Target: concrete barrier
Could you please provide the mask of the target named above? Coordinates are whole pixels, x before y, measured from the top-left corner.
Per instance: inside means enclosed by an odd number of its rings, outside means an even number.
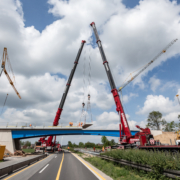
[[[47,154],[42,154],[44,155],[41,155],[37,157],[35,157],[31,159],[26,160],[21,162],[17,162],[13,164],[6,167],[0,168],[0,176],[1,176],[12,173],[14,171],[25,166],[29,165],[34,162],[44,158],[47,157]]]

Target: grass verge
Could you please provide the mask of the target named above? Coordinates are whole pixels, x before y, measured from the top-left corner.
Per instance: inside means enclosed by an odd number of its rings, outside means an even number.
[[[139,171],[137,174],[136,170],[123,167],[120,166],[111,162],[104,160],[98,157],[93,157],[91,158],[83,158],[87,161],[100,170],[115,180],[152,180],[152,178],[149,178],[146,173]]]
[[[35,149],[22,149],[22,151],[24,151],[26,153],[34,153],[35,151]]]

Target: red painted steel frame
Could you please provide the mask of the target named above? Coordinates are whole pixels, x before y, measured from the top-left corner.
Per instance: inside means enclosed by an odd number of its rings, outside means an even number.
[[[129,128],[128,123],[126,119],[126,117],[121,103],[119,95],[117,89],[114,89],[110,92],[112,92],[116,106],[116,110],[118,113],[119,115],[120,113],[121,121],[123,128],[124,133],[127,137],[127,138],[131,137],[131,133]]]
[[[55,120],[54,118],[53,126],[57,126],[59,122],[60,117],[63,109],[59,108],[58,109],[56,113]]]

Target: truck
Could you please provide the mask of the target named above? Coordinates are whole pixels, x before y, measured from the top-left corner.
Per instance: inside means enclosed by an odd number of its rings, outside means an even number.
[[[118,149],[123,149],[136,148],[148,150],[169,152],[176,153],[180,151],[180,146],[176,145],[162,145],[159,141],[155,141],[150,129],[148,128],[142,128],[136,124],[136,128],[140,129],[140,132],[138,132],[133,136],[131,133],[127,119],[121,102],[118,91],[115,84],[114,79],[112,75],[111,70],[109,66],[109,63],[104,52],[104,50],[100,39],[94,22],[93,22],[90,24],[94,32],[94,33],[96,40],[101,56],[103,63],[109,82],[111,88],[111,92],[113,96],[116,107],[116,110],[119,116],[120,120],[119,127],[120,141],[120,145],[115,146]]]
[[[36,141],[35,148],[35,152],[39,152],[43,153],[46,152],[51,153],[56,152],[60,152],[62,151],[61,146],[61,145],[56,142],[56,137],[55,140],[52,144],[51,146],[47,146],[47,144],[46,135],[45,137],[41,137],[38,141],[37,143]]]

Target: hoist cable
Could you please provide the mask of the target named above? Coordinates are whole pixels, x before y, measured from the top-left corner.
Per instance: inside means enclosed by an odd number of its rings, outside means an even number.
[[[7,100],[8,94],[7,94],[5,99],[4,104],[2,108],[0,116],[2,113]]]
[[[86,109],[87,114],[86,113],[85,118],[84,122],[86,123],[86,118],[88,120],[89,118],[92,123],[92,116],[91,109],[90,96],[90,92],[91,78],[91,49],[92,49],[90,45],[89,47],[89,57],[88,55],[89,59],[88,74],[88,89],[87,87],[88,91],[88,97]],[[87,118],[86,116],[87,115]]]
[[[85,80],[86,70],[86,47],[88,46],[85,46],[84,50],[85,48],[84,52],[83,57],[84,55],[83,62],[83,99],[82,106],[82,110],[80,118],[80,123],[82,118],[85,114],[85,102],[84,104],[85,100],[85,96],[86,84]]]

